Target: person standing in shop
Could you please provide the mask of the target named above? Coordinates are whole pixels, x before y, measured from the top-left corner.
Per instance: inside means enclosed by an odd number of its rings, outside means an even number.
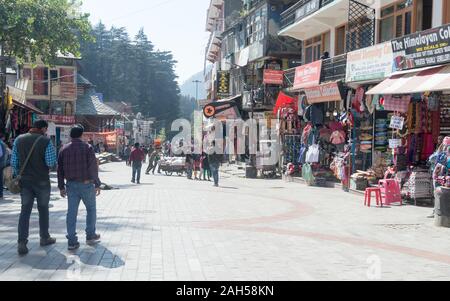
[[[51,191],[50,174],[50,169],[56,166],[57,160],[56,150],[51,141],[46,135],[48,128],[48,122],[43,120],[37,120],[33,125],[29,132],[18,137],[14,142],[11,158],[11,164],[14,175],[20,176],[21,198],[21,210],[18,229],[18,251],[19,255],[26,255],[29,251],[27,247],[28,242],[30,218],[35,198],[37,201],[37,206],[39,214],[40,244],[43,247],[55,244],[56,240],[49,235],[49,204]]]
[[[136,143],[130,155],[129,162],[132,168],[132,178],[131,182],[134,183],[140,184],[141,172],[143,162],[145,158],[145,156],[144,152],[141,148],[139,143]]]

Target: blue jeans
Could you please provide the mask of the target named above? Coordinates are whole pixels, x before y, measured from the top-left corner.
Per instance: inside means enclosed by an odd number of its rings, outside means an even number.
[[[82,200],[87,210],[86,227],[86,237],[89,241],[96,233],[96,192],[94,184],[86,184],[78,182],[68,182],[66,189],[68,200],[68,208],[66,224],[67,224],[67,238],[70,245],[76,244],[78,240],[76,229],[78,210],[81,199]]]
[[[20,182],[21,188],[21,211],[19,219],[18,232],[18,243],[27,243],[29,235],[29,222],[35,199],[37,200],[37,206],[39,214],[39,218],[40,236],[42,239],[46,239],[50,237],[49,232],[49,205],[51,189],[50,181],[27,181],[23,180]]]
[[[132,163],[132,180],[134,183],[137,179],[138,184],[140,182],[141,174],[142,164],[140,164]]]
[[[219,169],[220,165],[210,164],[210,168],[214,181],[215,185],[218,185],[219,183]]]

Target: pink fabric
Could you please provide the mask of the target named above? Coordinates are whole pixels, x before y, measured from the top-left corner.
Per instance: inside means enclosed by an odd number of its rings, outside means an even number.
[[[345,134],[341,131],[334,131],[331,136],[330,140],[332,144],[337,145],[345,143]]]
[[[330,122],[328,125],[328,126],[333,132],[338,130],[342,130],[343,128],[342,124],[339,122]]]
[[[403,113],[407,113],[411,98],[410,96],[404,96],[400,98],[395,97],[395,98],[390,95],[386,95],[384,98],[384,106],[385,110],[399,112]]]

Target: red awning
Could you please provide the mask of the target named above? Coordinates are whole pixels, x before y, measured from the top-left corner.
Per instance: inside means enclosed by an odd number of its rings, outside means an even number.
[[[282,92],[280,92],[275,106],[274,109],[274,113],[276,116],[278,112],[281,108],[290,107],[296,110],[297,111],[298,110],[297,101],[296,99],[287,95]]]

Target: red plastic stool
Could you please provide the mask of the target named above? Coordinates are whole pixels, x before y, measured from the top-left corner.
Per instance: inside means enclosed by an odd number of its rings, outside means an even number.
[[[372,193],[375,193],[376,200],[377,206],[381,204],[381,208],[383,205],[382,197],[381,193],[381,189],[378,187],[374,187],[370,188],[367,188],[365,191],[365,206],[371,207],[371,201]]]

